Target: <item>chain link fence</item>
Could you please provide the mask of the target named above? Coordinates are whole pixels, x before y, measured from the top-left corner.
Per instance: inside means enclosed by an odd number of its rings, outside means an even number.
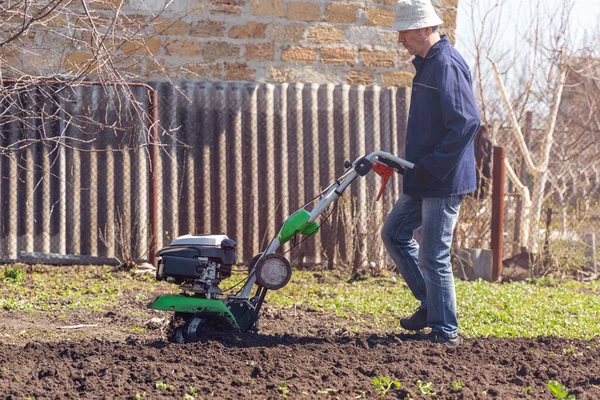
[[[3,262],[17,261],[43,263],[114,264],[127,260],[142,260],[148,258],[148,199],[149,159],[147,154],[148,110],[148,90],[141,86],[80,85],[8,83],[4,81],[0,110],[0,255]]]
[[[345,171],[344,161],[355,159],[376,150],[384,150],[401,155],[405,130],[408,89],[294,84],[268,85],[225,83],[184,83],[177,87],[166,83],[159,85],[159,118],[162,127],[160,141],[162,145],[159,168],[162,172],[159,205],[161,216],[159,247],[168,244],[173,238],[186,233],[225,233],[238,242],[237,253],[239,262],[247,263],[257,253],[265,248],[288,216],[307,203],[309,210],[316,196]],[[373,174],[355,182],[335,209],[328,210],[329,218],[323,222],[320,231],[290,253],[292,261],[297,266],[348,264],[356,262],[363,266],[372,261],[379,266],[386,264],[379,232],[383,220],[400,190],[400,179],[395,176],[381,204],[374,201],[380,183],[377,176]]]
[[[149,89],[141,86],[86,86],[64,87],[58,85],[4,86],[0,118],[0,253],[3,262],[16,261],[59,263],[114,263],[149,260],[152,240],[159,249],[182,234],[225,233],[238,242],[238,262],[245,263],[267,246],[285,218],[307,203],[344,172],[344,162],[380,149],[402,156],[410,88],[351,87],[346,85],[258,84],[186,82],[153,84],[158,94],[158,158],[153,166],[149,145]],[[568,160],[582,150],[577,138],[598,134],[597,125],[587,124],[576,134],[567,104],[557,124],[546,184],[535,186],[540,174],[530,169],[508,119],[499,111],[487,110],[493,123],[485,127],[476,140],[480,190],[464,199],[454,245],[455,257],[464,249],[490,249],[491,230],[491,150],[493,142],[506,148],[507,171],[503,257],[519,263],[524,256],[537,277],[556,269],[593,268],[594,241],[598,241],[600,218],[598,170],[593,163]],[[357,268],[393,268],[380,239],[380,228],[401,190],[401,178],[393,177],[381,201],[374,202],[382,180],[374,173],[353,183],[322,225],[319,233],[288,254],[296,267],[351,265]],[[525,143],[535,163],[540,163],[547,124],[547,109],[541,106],[537,113],[523,111],[519,117]],[[535,193],[543,194],[538,216],[534,216]],[[159,189],[154,197],[149,189],[154,178]],[[153,216],[153,202],[158,214]]]
[[[541,104],[536,111],[525,111],[520,121],[525,147],[530,153],[534,166],[543,169],[544,150],[547,140],[552,141],[546,172],[536,170],[529,165],[515,137],[514,128],[507,122],[496,123],[497,139],[507,150],[507,161],[514,172],[514,179],[508,179],[506,188],[504,244],[504,259],[512,259],[517,263],[527,255],[533,276],[543,276],[552,272],[597,271],[596,242],[600,234],[600,209],[599,205],[600,185],[596,158],[588,158],[590,153],[600,154],[598,143],[600,132],[598,125],[574,123],[572,113],[581,117],[585,115],[582,104],[578,105],[576,111],[566,104],[568,100],[564,99],[550,140],[549,111]]]
[[[504,268],[510,270],[508,278],[541,277],[550,274],[559,276],[576,274],[593,278],[598,272],[597,244],[600,233],[600,177],[596,157],[599,153],[600,128],[594,118],[586,118],[595,104],[581,101],[581,95],[575,96],[566,92],[561,102],[555,125],[551,124],[550,108],[545,101],[537,101],[533,111],[522,101],[514,105],[520,133],[516,132],[501,101],[487,103],[487,113],[491,123],[485,127],[476,141],[476,150],[479,154],[480,189],[476,195],[465,198],[455,240],[455,255],[462,256],[461,249],[490,249],[491,235],[492,205],[491,199],[492,173],[492,142],[506,149],[506,168],[503,239]],[[544,155],[549,142],[548,164],[544,166]]]

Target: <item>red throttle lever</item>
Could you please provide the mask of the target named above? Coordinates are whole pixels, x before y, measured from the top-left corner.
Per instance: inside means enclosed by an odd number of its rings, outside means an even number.
[[[394,169],[384,164],[377,162],[373,164],[372,170],[383,178],[383,182],[377,197],[375,201],[379,201],[387,184],[389,179],[393,174],[395,172]]]

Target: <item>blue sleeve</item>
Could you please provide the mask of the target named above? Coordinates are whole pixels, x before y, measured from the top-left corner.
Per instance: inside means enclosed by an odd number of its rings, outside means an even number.
[[[436,75],[436,82],[439,89],[442,115],[445,132],[443,140],[434,148],[433,152],[426,155],[421,161],[422,165],[433,175],[443,181],[458,164],[465,151],[472,142],[478,130],[480,123],[480,116],[472,88],[469,74],[455,65],[443,65],[438,68]]]

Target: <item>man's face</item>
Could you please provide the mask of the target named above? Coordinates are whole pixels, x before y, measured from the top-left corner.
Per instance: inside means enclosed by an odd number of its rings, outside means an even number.
[[[404,46],[411,55],[419,54],[421,49],[424,47],[426,39],[425,30],[427,28],[419,28],[421,29],[407,30],[398,32],[398,42]]]

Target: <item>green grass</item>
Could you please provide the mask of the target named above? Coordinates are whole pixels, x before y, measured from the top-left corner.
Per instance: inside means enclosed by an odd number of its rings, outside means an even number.
[[[493,284],[482,281],[467,282],[456,281],[460,333],[470,337],[523,337],[552,336],[587,339],[600,336],[600,282],[556,281],[541,279],[535,281],[505,284]],[[0,266],[0,311],[54,312],[59,317],[67,316],[70,310],[81,309],[96,311],[107,311],[122,306],[124,297],[140,303],[140,311],[154,292],[177,293],[178,287],[157,281],[151,276],[140,277],[108,266],[71,268],[49,267]],[[341,275],[319,272],[321,283],[312,272],[295,271],[289,285],[279,291],[270,291],[267,296],[270,306],[279,308],[297,306],[323,311],[348,320],[346,326],[353,332],[363,332],[368,329],[398,330],[398,318],[413,312],[418,305],[401,278],[394,282],[391,275],[352,282],[347,281],[349,274]],[[220,285],[224,288],[240,279],[238,275]]]
[[[546,280],[505,284],[493,284],[480,280],[471,282],[456,281],[457,302],[460,330],[465,336],[476,337],[494,336],[501,337],[522,337],[553,336],[587,339],[600,336],[600,285],[600,281],[588,282],[567,281],[562,283]],[[418,305],[401,279],[396,283],[392,282],[391,276],[350,283],[340,280],[328,280],[319,284],[310,272],[295,271],[291,283],[278,292],[269,292],[269,302],[282,306],[300,305],[333,313],[338,316],[358,321],[367,318],[377,326],[396,330],[399,316],[412,313]]]
[[[157,288],[168,289],[168,285],[163,283],[157,283],[153,277],[138,277],[123,271],[116,271],[114,267],[107,266],[57,267],[35,266],[31,267],[21,266],[0,266],[0,309],[31,312],[38,311],[51,311],[82,309],[93,311],[108,311],[120,305],[123,295],[130,293],[142,293],[147,294]],[[23,276],[17,280],[7,277],[7,270],[9,276]],[[19,272],[15,273],[16,268]]]

